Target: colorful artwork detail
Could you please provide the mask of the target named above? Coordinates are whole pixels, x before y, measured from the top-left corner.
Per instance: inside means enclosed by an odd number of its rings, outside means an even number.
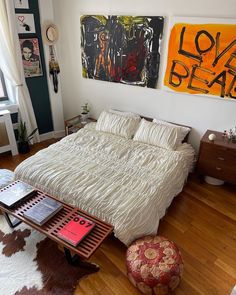
[[[101,16],[91,15],[81,17],[81,39],[82,57],[83,77],[107,81],[116,82],[132,85],[155,88],[157,84],[160,59],[160,40],[162,36],[164,21],[163,17],[152,17],[142,16],[138,17],[128,16]]]
[[[164,85],[175,91],[191,93],[192,94],[204,94],[236,99],[236,93],[236,25],[230,24],[218,24],[214,23],[202,24],[176,23],[172,28],[170,36],[166,71],[164,81]]]

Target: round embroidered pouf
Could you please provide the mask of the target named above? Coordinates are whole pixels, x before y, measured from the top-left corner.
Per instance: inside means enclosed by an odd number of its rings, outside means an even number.
[[[126,257],[127,272],[130,282],[144,294],[157,295],[165,295],[174,290],[179,284],[183,269],[183,264],[180,252],[175,243],[170,241],[163,237],[157,236],[147,236],[134,241],[127,250]]]

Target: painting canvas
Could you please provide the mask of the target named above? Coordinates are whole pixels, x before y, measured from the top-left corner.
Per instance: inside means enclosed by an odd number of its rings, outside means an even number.
[[[157,83],[160,60],[160,41],[162,36],[164,21],[163,17],[155,16],[117,16],[113,15],[109,16],[97,15],[85,15],[81,17],[81,40],[83,77],[88,78],[121,83],[132,85],[137,85],[145,87],[155,88]]]
[[[34,33],[36,32],[35,29],[34,15],[32,14],[16,14],[16,15],[17,26],[18,34],[23,34]]]
[[[20,39],[21,51],[22,55],[22,59],[24,71],[24,74],[26,78],[31,77],[35,77],[43,75],[42,68],[41,60],[40,56],[39,43],[37,38],[28,38],[26,39]]]
[[[166,70],[164,80],[165,87],[175,91],[196,94],[215,96],[225,98],[236,99],[236,93],[236,22],[232,20],[218,19],[192,18],[176,17],[172,21],[170,32]]]

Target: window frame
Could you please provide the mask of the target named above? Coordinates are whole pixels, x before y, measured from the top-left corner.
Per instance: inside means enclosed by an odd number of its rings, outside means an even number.
[[[0,82],[2,85],[4,96],[0,97],[0,102],[6,101],[10,101],[9,100],[7,93],[5,82],[3,74],[0,68]]]

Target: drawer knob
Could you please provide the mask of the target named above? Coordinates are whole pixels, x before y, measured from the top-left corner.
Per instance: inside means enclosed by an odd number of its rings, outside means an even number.
[[[218,160],[222,161],[225,160],[223,157],[218,157]]]
[[[219,167],[216,167],[216,171],[217,170],[219,171],[223,169]]]

